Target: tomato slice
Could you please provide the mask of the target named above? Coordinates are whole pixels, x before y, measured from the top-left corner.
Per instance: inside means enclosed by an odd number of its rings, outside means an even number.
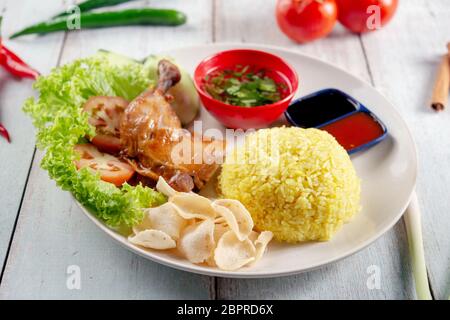
[[[91,142],[99,148],[99,150],[110,153],[116,153],[120,151],[121,147],[119,135],[119,128],[120,118],[128,104],[128,101],[120,97],[96,96],[91,98],[83,105],[83,110],[90,114],[89,123],[96,127],[96,135]]]
[[[74,147],[75,151],[80,154],[81,158],[74,162],[78,170],[86,167],[95,172],[99,172],[102,180],[113,184],[117,186],[120,186],[131,178],[135,172],[132,167],[128,164],[111,155],[100,152],[93,144],[79,144]]]
[[[98,134],[92,138],[91,143],[97,147],[100,151],[112,154],[116,154],[120,152],[122,148],[121,147],[121,143],[120,138],[110,135],[102,134]]]

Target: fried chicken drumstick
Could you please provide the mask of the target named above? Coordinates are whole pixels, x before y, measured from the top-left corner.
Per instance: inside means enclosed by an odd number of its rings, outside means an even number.
[[[167,60],[161,60],[158,65],[158,71],[159,79],[156,87],[148,89],[132,101],[125,109],[120,121],[120,137],[122,148],[122,154],[135,169],[140,174],[156,181],[162,175],[175,190],[186,192],[190,191],[196,186],[199,190],[212,177],[218,167],[216,159],[222,156],[224,146],[222,140],[207,140],[202,137],[198,138],[192,135],[186,130],[182,128],[180,121],[170,104],[171,97],[165,93],[180,81],[181,76],[177,67]],[[197,150],[194,146],[201,146],[201,151]],[[185,161],[180,161],[180,155]]]

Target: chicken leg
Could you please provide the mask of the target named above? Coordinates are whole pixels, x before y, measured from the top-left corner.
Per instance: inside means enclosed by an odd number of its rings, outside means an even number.
[[[170,96],[166,95],[167,91],[179,82],[181,76],[177,67],[167,60],[161,60],[158,65],[158,71],[159,79],[156,87],[147,90],[131,102],[126,108],[121,118],[120,125],[120,131],[121,143],[123,147],[122,154],[136,170],[140,174],[155,180],[162,175],[177,191],[190,191],[196,186],[199,190],[212,176],[218,167],[217,163],[213,158],[220,159],[224,148],[222,140],[206,141],[202,136],[196,144],[195,138],[186,130],[181,127],[180,121],[170,105]],[[185,147],[183,153],[189,152],[182,163],[173,156],[180,154],[176,152],[182,143]],[[197,151],[192,152],[193,146],[202,146],[201,160],[208,157],[208,163],[199,163]]]

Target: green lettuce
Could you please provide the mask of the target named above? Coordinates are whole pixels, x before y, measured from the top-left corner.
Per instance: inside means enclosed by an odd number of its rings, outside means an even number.
[[[143,217],[142,208],[159,205],[166,201],[165,197],[152,189],[139,185],[134,187],[126,184],[119,188],[109,183],[100,180],[99,176],[92,173],[86,169],[77,170],[73,161],[77,157],[73,150],[74,145],[84,140],[86,135],[92,135],[95,129],[89,125],[86,113],[82,112],[81,107],[89,97],[102,95],[111,96],[120,96],[130,101],[155,81],[149,77],[148,73],[144,71],[143,65],[132,60],[127,60],[116,63],[114,59],[106,59],[100,53],[89,58],[77,60],[72,63],[53,69],[49,75],[39,77],[33,87],[40,93],[38,98],[29,98],[24,105],[24,111],[30,115],[37,130],[37,147],[46,151],[41,164],[42,168],[48,171],[50,177],[63,189],[71,192],[76,199],[109,225],[115,227],[126,225],[131,226],[139,222]]]

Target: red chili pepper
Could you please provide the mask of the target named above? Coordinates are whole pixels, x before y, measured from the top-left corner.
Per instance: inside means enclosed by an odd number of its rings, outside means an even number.
[[[38,72],[29,66],[19,57],[13,52],[3,45],[3,42],[1,36],[1,28],[2,18],[0,15],[0,65],[12,74],[21,78],[30,78],[35,79],[39,76],[39,72]]]
[[[0,125],[0,135],[3,137],[10,143],[10,137],[8,132],[6,128],[1,124]]]
[[[39,72],[38,72],[29,66],[20,58],[13,52],[3,45],[3,40],[1,36],[1,30],[0,32],[0,65],[12,74],[21,78],[30,78],[35,79],[39,76]],[[9,143],[11,142],[9,133],[5,127],[0,123],[0,136],[4,137]],[[2,15],[0,17],[0,31],[1,29]]]
[[[39,76],[39,72],[35,70],[29,66],[21,59],[15,54],[3,45],[0,49],[0,62],[3,67],[12,74],[21,78],[28,78],[35,79]]]

